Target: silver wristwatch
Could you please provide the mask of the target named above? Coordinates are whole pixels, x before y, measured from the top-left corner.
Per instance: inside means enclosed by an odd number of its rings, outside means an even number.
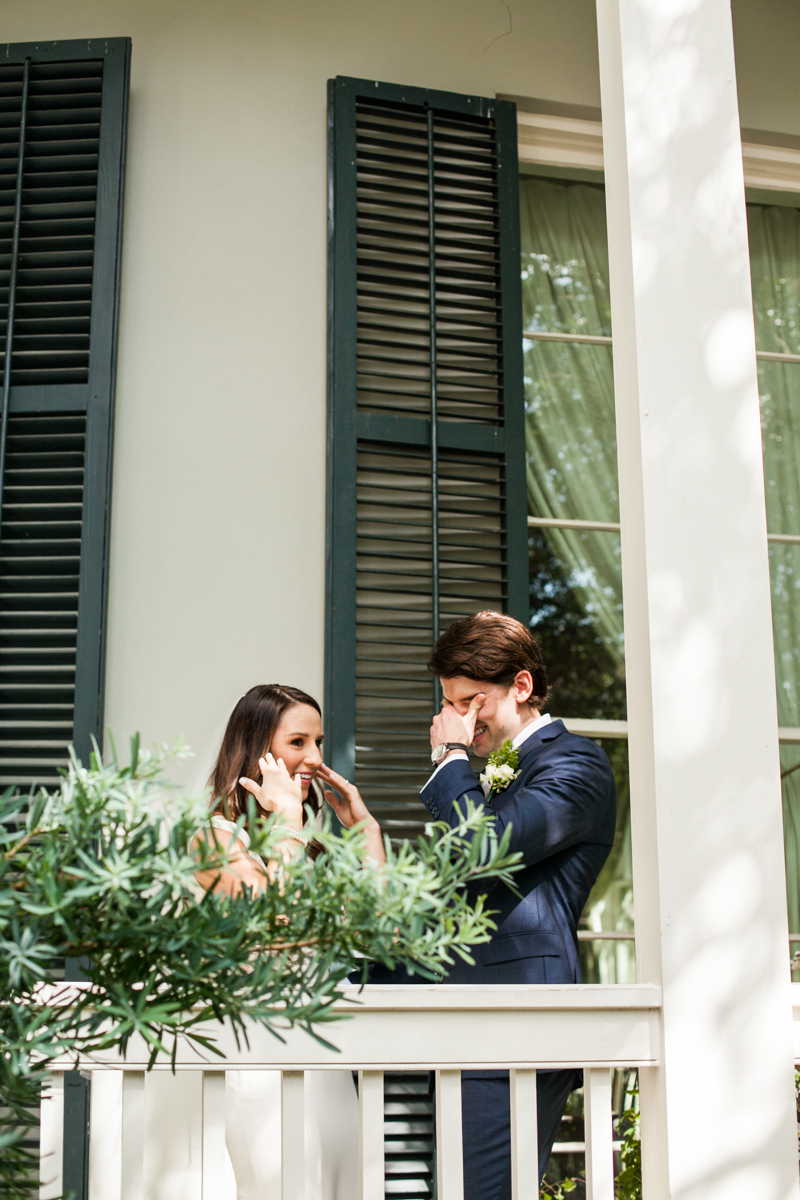
[[[468,753],[469,747],[463,743],[451,742],[437,744],[433,749],[431,755],[431,760],[434,765],[439,763],[449,751],[457,749]]]

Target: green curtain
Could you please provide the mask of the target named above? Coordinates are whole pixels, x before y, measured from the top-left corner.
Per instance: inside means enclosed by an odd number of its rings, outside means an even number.
[[[612,357],[610,346],[526,340],[525,371],[527,426],[526,442],[529,512],[534,516],[619,522]],[[611,335],[604,189],[599,187],[530,177],[520,182],[523,310],[526,329],[594,335]],[[545,533],[557,558],[565,565],[571,587],[618,668],[624,667],[624,655],[619,538],[614,534],[551,529]]]
[[[800,354],[800,210],[791,207],[747,205],[757,347],[762,351]],[[769,532],[800,536],[800,364],[758,361],[768,525]],[[770,557],[779,725],[800,727],[800,545],[772,543]],[[790,770],[800,762],[800,746],[781,747],[785,850],[790,931],[800,933],[800,770]]]
[[[529,511],[532,516],[617,522],[619,518],[612,358],[610,346],[538,340],[525,342],[526,444]],[[523,311],[526,330],[609,336],[611,332],[604,188],[600,186],[534,177],[520,178]],[[624,671],[624,652],[619,534],[546,528],[542,531],[568,590],[621,677]],[[618,774],[620,799],[616,846],[591,896],[585,916],[591,929],[632,929],[632,895],[626,746],[609,747]],[[624,981],[632,972],[632,945],[621,943],[598,950],[596,976],[602,981]],[[598,715],[618,716],[619,712],[594,712]]]

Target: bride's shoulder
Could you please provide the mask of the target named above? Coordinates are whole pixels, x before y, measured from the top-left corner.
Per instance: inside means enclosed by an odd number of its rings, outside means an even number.
[[[250,837],[245,829],[238,827],[236,823],[225,818],[216,813],[212,814],[210,822],[213,828],[226,831],[236,835],[239,841],[243,844],[246,849],[250,846]]]

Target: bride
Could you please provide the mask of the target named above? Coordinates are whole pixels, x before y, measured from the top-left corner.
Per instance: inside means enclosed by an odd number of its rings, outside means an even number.
[[[315,699],[292,687],[268,685],[251,688],[233,707],[219,748],[216,743],[194,781],[196,792],[210,786],[215,836],[231,850],[227,872],[199,880],[206,890],[213,885],[234,894],[244,885],[264,889],[281,864],[265,863],[250,852],[247,832],[236,830],[235,819],[245,810],[249,792],[264,815],[278,812],[284,837],[275,849],[279,857],[319,852],[313,837],[326,800],[346,827],[365,822],[367,854],[381,863],[385,858],[379,824],[371,817],[356,788],[322,763],[323,734],[320,709]],[[202,1078],[199,1072],[150,1072],[145,1081],[145,1200],[196,1200],[201,1191]],[[223,1200],[281,1200],[281,1078],[279,1070],[226,1072],[226,1135],[228,1156]],[[306,1200],[351,1200],[359,1195],[358,1103],[352,1076],[347,1070],[305,1071]],[[122,1070],[93,1072],[88,1200],[119,1200],[122,1163]]]
[[[235,895],[242,887],[265,888],[280,864],[251,854],[247,832],[236,827],[236,819],[247,811],[248,794],[252,795],[261,814],[279,813],[281,838],[275,853],[282,858],[306,853],[315,857],[320,848],[312,838],[323,809],[322,795],[346,828],[363,821],[367,837],[365,853],[378,862],[386,860],[379,826],[369,813],[357,789],[323,763],[321,750],[324,738],[320,706],[312,697],[297,689],[279,685],[259,685],[250,689],[233,708],[209,782],[215,835],[229,850],[227,870],[198,880],[203,888],[216,887]],[[305,1109],[306,1197],[310,1200],[350,1200],[359,1194],[358,1105],[352,1074],[345,1070],[305,1071]],[[239,1071],[226,1074],[226,1141],[236,1181],[237,1200],[279,1200],[281,1193],[281,1077],[279,1071]]]

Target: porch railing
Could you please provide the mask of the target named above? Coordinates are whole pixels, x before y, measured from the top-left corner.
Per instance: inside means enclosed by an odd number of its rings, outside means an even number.
[[[249,1047],[238,1047],[230,1029],[218,1025],[212,1030],[225,1060],[209,1061],[184,1044],[178,1051],[177,1070],[203,1072],[202,1157],[202,1200],[218,1200],[223,1194],[225,1154],[225,1069],[276,1069],[282,1072],[282,1200],[306,1200],[304,1152],[304,1070],[329,1068],[357,1070],[359,1081],[361,1200],[385,1200],[383,1072],[435,1070],[438,1200],[463,1200],[460,1069],[509,1068],[511,1089],[512,1191],[514,1200],[539,1200],[536,1106],[536,1070],[562,1067],[583,1068],[587,1200],[614,1200],[611,1070],[658,1065],[660,990],[653,986],[420,986],[347,988],[337,1006],[352,1018],[326,1027],[326,1036],[339,1047],[339,1054],[324,1048],[300,1030],[287,1030],[283,1044],[257,1026],[249,1031]],[[124,1061],[112,1053],[80,1061],[81,1071],[122,1070],[121,1169],[121,1200],[143,1200],[145,1143],[144,1086],[148,1054],[144,1041],[132,1041]],[[53,1200],[61,1195],[63,1148],[63,1071],[76,1069],[74,1061],[57,1062],[41,1108],[41,1200]],[[170,1070],[166,1061],[153,1070]]]

